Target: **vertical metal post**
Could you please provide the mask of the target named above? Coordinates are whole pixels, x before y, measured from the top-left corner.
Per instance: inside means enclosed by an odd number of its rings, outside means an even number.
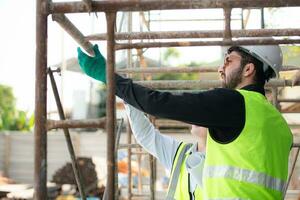
[[[122,129],[123,125],[123,117],[118,124],[118,128],[116,134],[115,151],[114,150],[115,154],[115,159],[116,165],[115,172],[116,170],[115,177],[115,191],[118,191],[116,192],[115,193],[115,199],[119,199],[118,186],[119,188],[118,181],[118,153],[119,145],[121,134]]]
[[[231,29],[231,10],[233,9],[229,8],[224,8],[224,15],[225,21],[224,26],[225,24],[224,39],[227,40],[231,40],[232,36]]]
[[[153,200],[155,199],[156,181],[156,159],[153,155],[149,154],[150,171],[150,199]],[[154,123],[154,125],[158,130],[159,128],[156,124],[155,119],[157,118],[153,117],[150,117],[150,120],[153,125]]]
[[[241,28],[242,30],[245,29],[244,20],[244,15],[243,12],[244,14],[244,10],[242,7],[241,9]]]
[[[106,102],[107,126],[107,177],[106,192],[105,199],[115,199],[115,186],[114,182],[115,172],[115,157],[114,153],[115,147],[115,131],[116,119],[115,114],[116,116],[115,109],[115,80],[114,75],[115,69],[115,26],[116,14],[117,13],[113,12],[106,13],[107,27],[107,36],[108,34],[107,43],[107,71],[106,75],[107,83],[108,94]]]
[[[275,107],[279,110],[280,110],[280,109],[278,101],[278,91],[277,87],[272,87],[272,103],[274,106]]]
[[[132,150],[129,146],[127,150],[128,156],[128,193],[127,198],[130,200],[132,199],[132,171],[131,162],[132,154]],[[132,142],[132,137],[131,139],[132,133],[132,131],[129,122],[128,118],[127,121],[127,140],[128,144],[131,144]],[[127,51],[127,68],[132,68],[132,51],[133,50],[129,49]],[[132,13],[130,12],[128,12],[128,24],[127,28],[128,33],[132,32]],[[129,40],[128,43],[130,43],[133,41]]]
[[[151,200],[155,200],[155,195],[156,183],[155,185],[156,179],[156,161],[155,157],[150,154],[149,155],[150,171],[150,198]]]
[[[131,161],[132,153],[130,145],[128,145],[128,151],[127,149],[128,155],[128,189],[127,193],[128,191],[127,198],[129,200],[131,200],[132,196],[132,174]],[[127,140],[128,144],[131,144],[132,143],[131,136],[132,132],[129,122],[128,118],[127,121]]]
[[[37,0],[36,3],[36,69],[35,92],[35,116],[34,139],[34,156],[35,160],[34,173],[34,191],[35,189],[34,199],[39,200],[47,200],[47,189],[46,185],[47,179],[47,130],[46,126],[47,118],[46,114],[47,110],[47,44],[47,30],[48,0]]]
[[[261,29],[264,29],[265,27],[265,21],[264,8],[261,8]]]

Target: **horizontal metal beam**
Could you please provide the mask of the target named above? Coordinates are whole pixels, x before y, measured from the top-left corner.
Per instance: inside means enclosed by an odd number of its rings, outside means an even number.
[[[292,99],[278,99],[278,102],[282,102],[293,103],[299,103],[300,101],[300,99],[294,99],[296,98]]]
[[[179,47],[200,46],[223,46],[244,45],[262,45],[283,44],[300,44],[300,40],[298,39],[279,39],[275,40],[271,38],[257,38],[255,39],[250,39],[232,40],[234,41],[226,40],[204,41],[186,41],[164,42],[150,42],[128,43],[118,43],[116,46],[116,50],[125,49],[133,49],[152,48],[173,47]]]
[[[206,67],[202,66],[204,67],[162,67],[142,68],[131,68],[117,69],[117,73],[124,74],[130,74],[147,73],[151,74],[160,73],[186,73],[205,72],[217,72],[217,71],[219,67],[213,66],[215,67]],[[281,70],[281,71],[300,70],[300,67],[294,66],[284,66]]]
[[[300,6],[300,1],[298,0],[255,0],[248,1],[242,0],[177,0],[138,0],[104,0],[102,1],[92,1],[91,11],[89,8],[84,2],[60,2],[50,3],[49,9],[51,13],[67,13],[90,12],[96,12],[137,11],[161,10],[180,9],[193,9],[216,8],[250,8],[273,7],[291,7]]]
[[[117,69],[117,73],[124,74],[131,74],[144,73],[148,73],[152,74],[157,73],[184,73],[203,72],[217,72],[218,68],[219,67],[152,67],[150,68],[133,68]]]
[[[138,144],[120,144],[118,149],[134,148],[140,148],[142,147]]]
[[[183,81],[173,80],[165,80],[161,81],[136,81],[136,83],[137,83],[144,86],[157,89],[205,89],[212,88],[221,87],[221,81],[219,80],[203,80],[191,81],[187,80]],[[284,87],[293,86],[292,84],[292,80],[273,79],[265,85],[267,86],[265,87]],[[299,85],[300,85],[300,84],[296,84]]]
[[[47,120],[47,130],[55,129],[60,128],[103,128],[103,129],[105,128],[106,118],[101,118],[97,119],[81,120]]]
[[[224,30],[211,30],[207,31],[178,31],[144,32],[120,33],[116,33],[116,40],[129,40],[152,39],[171,39],[194,38],[223,38]],[[283,36],[300,36],[300,29],[254,29],[252,30],[232,30],[232,37],[236,38],[245,37],[260,37]],[[104,34],[93,34],[85,37],[88,40],[106,40],[108,35]]]

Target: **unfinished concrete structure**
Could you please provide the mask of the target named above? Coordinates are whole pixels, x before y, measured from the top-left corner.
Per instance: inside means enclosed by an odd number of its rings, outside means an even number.
[[[36,62],[35,127],[34,131],[35,135],[35,199],[42,200],[47,199],[47,190],[46,186],[47,178],[47,131],[52,128],[63,128],[67,139],[69,138],[68,128],[83,127],[101,127],[104,121],[94,120],[72,121],[65,121],[63,112],[58,95],[56,99],[61,121],[47,121],[47,74],[48,72],[52,81],[52,71],[47,69],[47,32],[48,16],[52,16],[53,20],[57,21],[86,51],[93,55],[92,45],[88,40],[107,40],[107,84],[108,92],[106,112],[107,114],[106,126],[107,134],[111,137],[107,137],[107,189],[105,199],[115,199],[116,190],[115,181],[116,168],[115,155],[115,132],[116,121],[115,116],[115,87],[114,83],[115,61],[115,51],[122,49],[136,49],[162,47],[189,46],[213,46],[220,45],[222,46],[240,44],[240,45],[263,44],[295,44],[300,43],[299,39],[288,38],[288,36],[300,36],[300,29],[244,30],[238,30],[232,31],[230,25],[231,9],[236,8],[288,7],[300,6],[300,0],[275,0],[271,1],[257,0],[248,1],[242,0],[147,0],[116,0],[112,1],[108,0],[98,1],[84,0],[81,2],[53,2],[46,0],[37,0],[36,15]],[[115,34],[116,13],[120,11],[140,11],[157,10],[180,9],[203,9],[205,8],[220,8],[224,9],[224,30],[206,31],[157,32]],[[64,13],[81,13],[83,12],[105,12],[107,23],[107,34],[84,36],[64,15]],[[220,81],[148,81],[146,82],[139,82],[143,85],[160,89],[166,88],[183,89],[206,89],[220,86]],[[278,102],[277,95],[277,88],[299,85],[300,72],[293,80],[271,80],[266,86],[272,88],[274,98],[274,103],[276,106]],[[216,38],[208,41],[201,40],[197,41],[173,42],[126,42],[119,43],[115,40],[149,39],[196,38],[204,39],[211,38]],[[189,68],[163,69],[127,69],[122,71],[127,73],[154,72],[168,72],[175,71],[179,72],[202,71],[209,71],[213,69],[197,68],[187,69]],[[72,148],[71,141],[68,141],[69,149],[73,161],[75,156]],[[296,162],[299,150],[299,144],[293,144],[298,150],[293,163],[293,169]],[[287,39],[279,39],[273,40],[270,36],[287,36]],[[83,199],[85,198],[83,186],[78,186]],[[76,181],[80,183],[80,173],[77,172]],[[77,169],[75,161],[72,168]],[[285,69],[299,69],[299,68],[290,67]],[[261,40],[254,37],[266,37]],[[127,148],[131,148],[135,145],[128,145]],[[155,198],[153,193],[151,199]],[[250,37],[244,40],[243,37]],[[235,38],[239,38],[238,42]],[[57,94],[57,90],[53,92]]]

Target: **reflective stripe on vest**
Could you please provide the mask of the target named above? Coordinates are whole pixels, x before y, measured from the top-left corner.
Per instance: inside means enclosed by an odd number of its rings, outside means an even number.
[[[277,178],[272,177],[263,173],[261,173],[245,169],[229,166],[210,166],[205,169],[205,170],[203,175],[208,178],[228,178],[249,183],[257,184],[265,187],[270,189],[277,190],[281,192],[283,192],[285,187],[286,182]]]
[[[179,153],[178,158],[176,165],[172,174],[170,185],[167,195],[166,200],[174,200],[174,197],[177,185],[180,172],[180,168],[184,159],[185,155],[185,154],[189,149],[192,145],[193,144],[186,144],[183,148]],[[176,158],[176,155],[175,156]]]

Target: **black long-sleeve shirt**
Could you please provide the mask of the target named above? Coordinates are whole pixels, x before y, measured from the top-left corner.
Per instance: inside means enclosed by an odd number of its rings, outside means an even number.
[[[243,96],[236,90],[222,88],[218,88],[202,92],[194,93],[173,94],[169,92],[162,92],[150,89],[134,83],[131,79],[124,78],[116,74],[115,78],[116,82],[116,95],[128,103],[146,113],[159,117],[171,119],[209,128],[210,136],[216,141],[220,143],[229,143],[238,137],[242,130],[245,124],[245,104]],[[262,86],[254,85],[249,85],[241,89],[262,93],[264,96],[264,89]]]

